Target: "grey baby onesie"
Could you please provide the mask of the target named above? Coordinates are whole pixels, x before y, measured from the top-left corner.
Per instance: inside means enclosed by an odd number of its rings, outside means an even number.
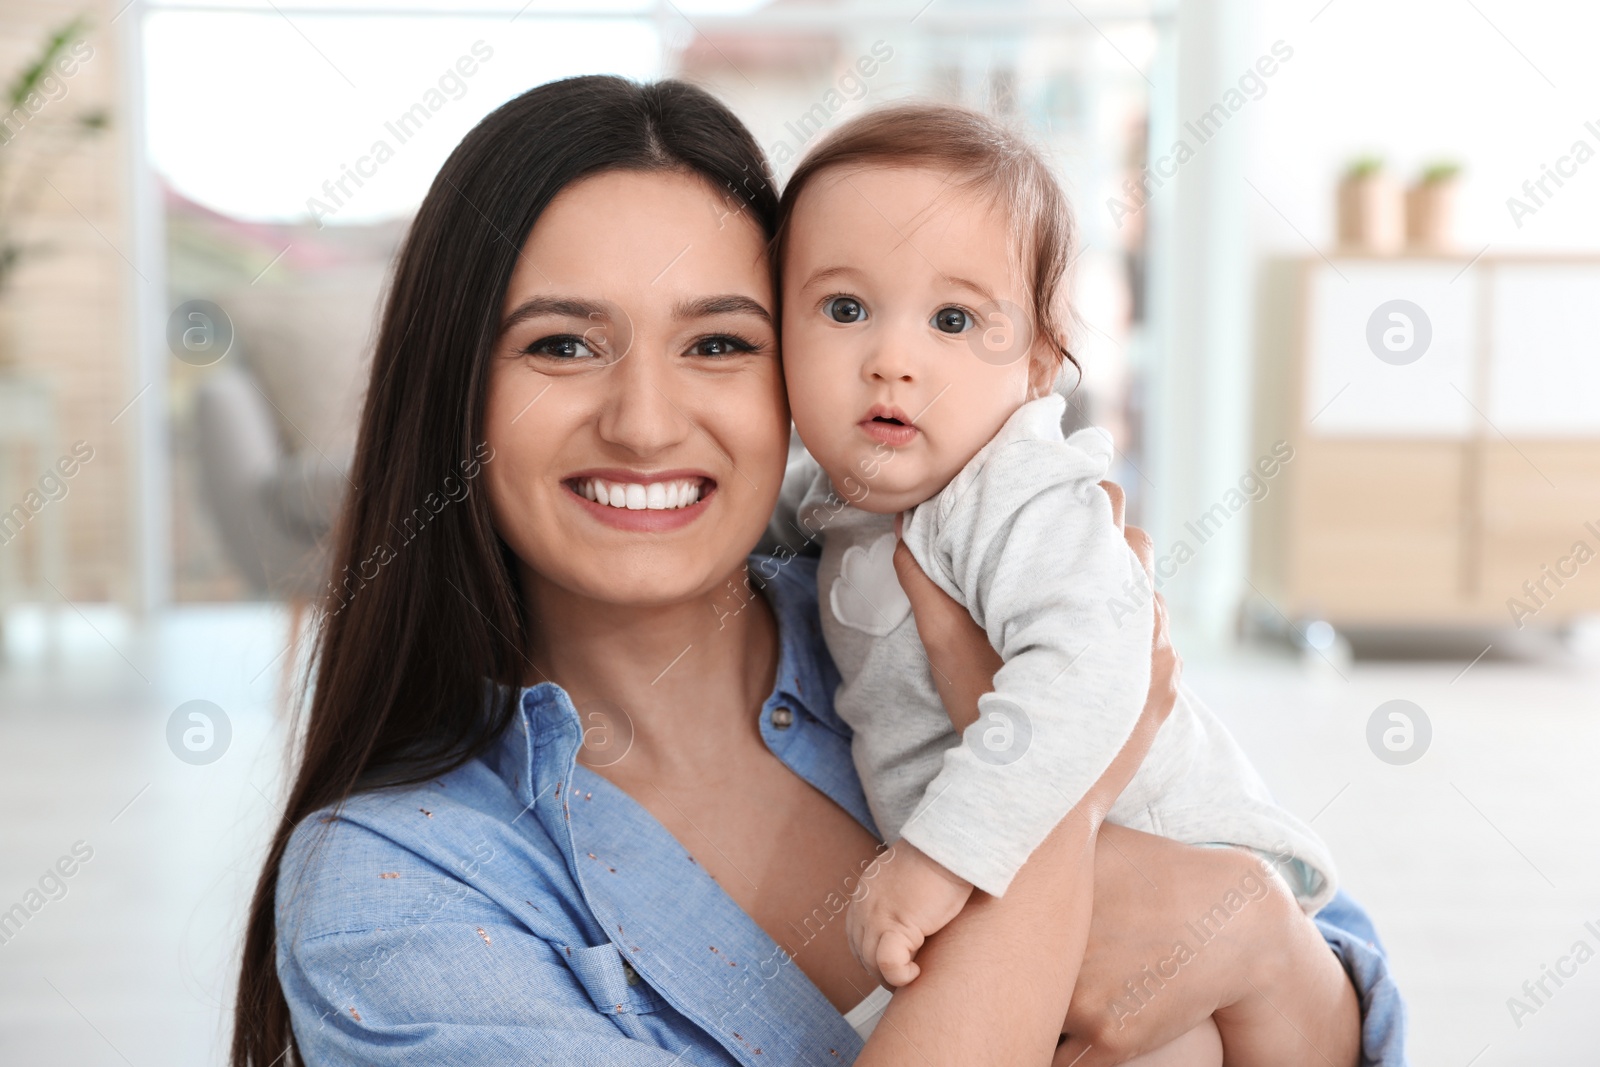
[[[1023,862],[1102,774],[1132,732],[1149,690],[1153,603],[1148,578],[1112,521],[1109,498],[1099,486],[1112,456],[1110,437],[1097,429],[1062,436],[1063,398],[1053,395],[1024,404],[943,490],[908,513],[903,532],[908,546],[927,576],[969,610],[1004,661],[993,690],[979,700],[980,719],[957,736],[938,697],[908,603],[892,569],[893,517],[854,508],[818,471],[796,512],[801,528],[823,539],[818,578],[823,634],[843,679],[834,706],[854,732],[853,755],[875,821],[888,842],[902,838],[991,895],[1003,894]],[[1225,843],[1249,847],[1274,859],[1307,912],[1318,910],[1335,892],[1336,874],[1326,847],[1307,825],[1279,807],[1224,725],[1182,685],[1178,701],[1137,774],[1111,811],[1109,821],[1188,843]]]

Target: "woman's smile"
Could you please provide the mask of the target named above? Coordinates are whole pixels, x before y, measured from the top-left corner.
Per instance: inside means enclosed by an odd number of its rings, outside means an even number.
[[[686,469],[647,472],[613,468],[585,470],[563,479],[561,484],[578,507],[597,521],[616,528],[633,531],[662,532],[683,528],[704,514],[717,486],[716,480],[703,471]]]

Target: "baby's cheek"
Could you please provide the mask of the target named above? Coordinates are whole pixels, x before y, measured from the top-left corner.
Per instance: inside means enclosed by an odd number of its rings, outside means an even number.
[[[986,433],[983,427],[970,423],[946,425],[935,439],[931,433],[926,465],[926,477],[940,488],[954,478],[991,437],[993,433]]]
[[[791,413],[803,433],[807,427],[824,425],[837,420],[845,405],[845,394],[838,383],[836,374],[829,374],[825,359],[816,354],[807,344],[786,338],[784,349],[784,373]]]

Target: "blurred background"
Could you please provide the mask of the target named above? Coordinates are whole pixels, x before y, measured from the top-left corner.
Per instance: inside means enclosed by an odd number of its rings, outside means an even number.
[[[686,78],[712,89],[749,123],[782,177],[817,136],[873,103],[914,95],[963,102],[1022,123],[1050,152],[1079,214],[1076,353],[1087,371],[1071,415],[1112,429],[1134,520],[1151,529],[1189,680],[1241,738],[1277,795],[1330,841],[1347,887],[1372,910],[1410,1004],[1412,1060],[1423,1065],[1594,1064],[1599,1043],[1600,836],[1600,261],[1600,9],[1579,0],[1015,0],[687,0],[284,3],[7,0],[0,7],[0,840],[0,1063],[222,1063],[241,919],[284,782],[286,688],[344,487],[378,298],[410,216],[451,147],[483,114],[535,84],[580,72]]]

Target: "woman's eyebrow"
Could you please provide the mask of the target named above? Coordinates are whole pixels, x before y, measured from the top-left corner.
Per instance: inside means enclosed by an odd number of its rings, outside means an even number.
[[[772,321],[771,313],[755,299],[739,294],[724,294],[680,302],[674,309],[674,315],[680,319],[691,319],[730,314],[749,314],[760,318],[770,325]]]
[[[610,313],[606,305],[578,298],[566,297],[539,296],[527,300],[512,311],[502,324],[502,332],[529,318],[546,315],[556,315],[566,317],[586,319],[607,318]]]

